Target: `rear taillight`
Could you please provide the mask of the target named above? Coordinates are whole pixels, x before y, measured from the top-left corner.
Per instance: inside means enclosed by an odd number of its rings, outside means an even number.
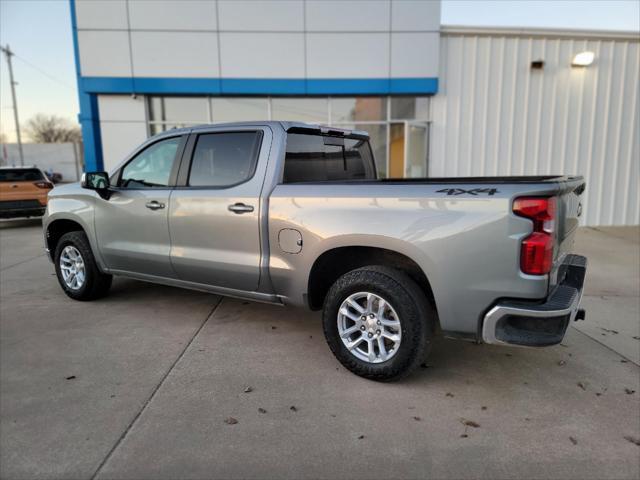
[[[520,266],[523,273],[534,275],[542,275],[550,272],[553,264],[553,257],[556,214],[556,199],[552,197],[521,197],[514,200],[513,211],[516,215],[530,219],[533,223],[533,232],[522,241]]]
[[[45,189],[51,189],[54,187],[52,183],[45,181],[37,181],[39,182],[34,182],[34,186],[35,184],[38,188]]]

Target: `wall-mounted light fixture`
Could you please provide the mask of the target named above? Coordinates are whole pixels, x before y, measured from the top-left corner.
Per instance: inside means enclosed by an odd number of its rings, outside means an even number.
[[[531,62],[531,69],[543,69],[544,67],[545,62],[544,61],[540,59],[541,60],[535,60]]]
[[[575,55],[572,62],[572,67],[586,67],[592,64],[594,60],[595,56],[594,52],[590,51],[585,51]]]

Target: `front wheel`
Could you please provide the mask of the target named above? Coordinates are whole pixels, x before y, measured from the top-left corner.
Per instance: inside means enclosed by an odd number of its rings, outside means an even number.
[[[74,231],[63,235],[56,246],[54,258],[57,277],[60,285],[65,293],[72,299],[83,301],[96,299],[108,294],[112,281],[112,276],[102,273],[97,265],[88,240],[84,232]]]
[[[339,278],[331,288],[325,300],[323,312],[323,324],[325,336],[333,353],[344,366],[355,374],[374,380],[387,381],[398,379],[408,374],[424,360],[430,346],[436,320],[435,312],[416,283],[403,272],[388,267],[370,266],[348,272]]]

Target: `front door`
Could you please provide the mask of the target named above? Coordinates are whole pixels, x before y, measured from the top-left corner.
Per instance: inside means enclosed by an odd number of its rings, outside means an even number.
[[[121,168],[114,190],[108,199],[96,197],[95,219],[96,233],[104,261],[109,269],[168,278],[175,277],[169,258],[170,244],[168,225],[168,213],[173,173],[183,137],[177,136],[161,140],[146,147]]]
[[[255,291],[259,285],[261,256],[260,229],[260,198],[271,139],[270,130],[247,127],[240,127],[231,131],[218,128],[192,135],[186,150],[178,185],[171,195],[169,218],[171,237],[171,261],[178,277],[182,280],[213,286],[246,291]]]

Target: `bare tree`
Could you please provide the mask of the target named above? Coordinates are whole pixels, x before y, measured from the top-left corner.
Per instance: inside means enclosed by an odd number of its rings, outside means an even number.
[[[60,143],[71,142],[78,143],[82,141],[81,132],[79,126],[73,124],[66,119],[53,115],[37,114],[26,122],[26,131],[29,137],[33,142],[40,143]]]

